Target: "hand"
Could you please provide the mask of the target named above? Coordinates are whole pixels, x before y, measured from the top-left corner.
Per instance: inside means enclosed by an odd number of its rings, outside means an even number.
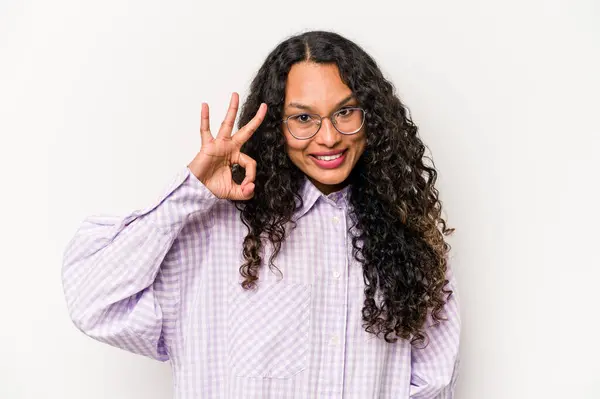
[[[267,105],[262,103],[252,120],[232,135],[232,131],[238,108],[239,100],[238,94],[233,92],[226,116],[215,139],[210,132],[208,104],[202,102],[200,131],[202,144],[200,150],[188,167],[193,174],[218,198],[237,200],[248,200],[254,196],[254,181],[256,174],[256,161],[240,151],[241,147],[261,124],[266,114]],[[245,177],[241,184],[236,184],[232,177],[231,166],[237,164],[245,169]]]

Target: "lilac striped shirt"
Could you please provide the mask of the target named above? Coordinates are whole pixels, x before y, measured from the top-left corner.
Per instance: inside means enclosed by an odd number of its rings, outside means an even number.
[[[298,227],[291,231],[275,261],[284,278],[263,266],[260,271],[258,291],[245,292],[240,285],[239,267],[243,262],[241,247],[247,230],[232,202],[216,198],[186,167],[180,171],[161,197],[149,207],[122,217],[91,216],[85,220],[65,250],[62,271],[63,287],[70,316],[78,329],[96,340],[171,364],[175,399],[223,398],[386,398],[443,399],[452,398],[458,374],[460,319],[455,279],[449,267],[450,288],[455,291],[446,307],[447,320],[434,327],[428,319],[430,342],[426,349],[417,349],[404,339],[391,344],[364,331],[361,325],[361,313],[364,297],[361,265],[353,259],[351,241],[348,233],[350,204],[347,199],[348,188],[325,196],[306,178],[302,192],[304,206],[293,215]],[[267,242],[263,259],[268,259],[271,249]]]

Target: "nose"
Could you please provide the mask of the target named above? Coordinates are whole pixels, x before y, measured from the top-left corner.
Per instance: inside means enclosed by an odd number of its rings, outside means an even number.
[[[315,140],[317,143],[327,147],[333,147],[341,141],[341,134],[335,128],[329,118],[323,118],[321,124],[320,128],[316,136],[315,135]]]

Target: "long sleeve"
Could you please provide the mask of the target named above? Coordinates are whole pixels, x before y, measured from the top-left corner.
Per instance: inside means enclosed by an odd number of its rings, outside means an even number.
[[[446,303],[444,315],[447,319],[434,326],[431,322],[431,317],[428,318],[428,326],[427,333],[429,337],[427,346],[419,345],[411,347],[411,372],[410,399],[453,399],[459,371],[459,348],[461,325],[459,302],[456,280],[449,262],[446,276],[449,281],[448,287],[454,292]]]
[[[179,277],[176,266],[164,271],[162,267],[173,243],[190,216],[207,213],[218,199],[186,168],[177,174],[162,196],[151,206],[123,217],[105,216],[91,216],[85,219],[65,250],[61,276],[69,315],[76,327],[87,335],[97,340],[128,351],[163,361],[170,359],[164,337],[165,324],[173,320],[175,308],[179,300]],[[173,259],[177,259],[177,254],[173,254]]]

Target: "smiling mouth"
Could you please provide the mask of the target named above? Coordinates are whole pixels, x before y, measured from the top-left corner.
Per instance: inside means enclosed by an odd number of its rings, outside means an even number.
[[[348,150],[345,150],[337,154],[333,155],[319,156],[310,154],[310,156],[317,159],[321,161],[332,161],[337,159],[344,155],[347,151]]]
[[[312,158],[312,162],[318,167],[325,170],[332,170],[341,167],[346,161],[347,149],[342,152],[337,154],[331,155],[317,155],[309,154]]]

